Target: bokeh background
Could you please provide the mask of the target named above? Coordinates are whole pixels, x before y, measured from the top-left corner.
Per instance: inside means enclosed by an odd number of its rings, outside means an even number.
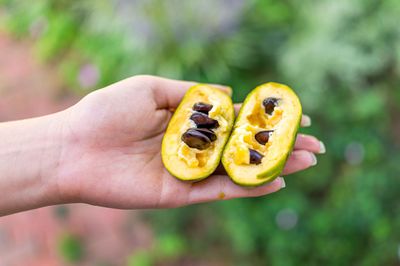
[[[81,205],[57,206],[0,218],[0,265],[244,265],[400,265],[400,87],[400,1],[396,0],[240,0],[164,1],[158,0],[136,1],[0,0],[0,121],[43,114],[64,108],[91,91],[136,74],[151,74],[173,78],[225,84],[234,87],[234,100],[239,103],[251,89],[265,81],[283,82],[294,88],[301,98],[305,112],[313,118],[313,127],[301,131],[314,134],[324,141],[327,147],[327,154],[318,157],[320,163],[312,169],[287,177],[287,188],[267,197],[226,201],[163,211],[120,211]]]

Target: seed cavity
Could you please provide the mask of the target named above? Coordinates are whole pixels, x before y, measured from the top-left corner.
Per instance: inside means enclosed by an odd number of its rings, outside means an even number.
[[[273,132],[273,130],[267,130],[265,131],[261,131],[255,134],[255,138],[258,143],[262,145],[266,145],[264,144],[268,143],[269,139],[271,136]]]
[[[250,164],[257,164],[255,165],[261,164],[262,160],[262,159],[264,156],[255,150],[251,149],[249,149],[250,159]]]
[[[184,143],[185,143],[191,148],[195,148],[199,150],[203,150],[208,148],[210,146],[211,142],[210,138],[209,138],[204,134],[196,129],[189,129],[184,133],[182,134],[181,139]]]
[[[200,112],[206,114],[210,113],[209,112],[213,107],[213,105],[201,102],[197,102],[199,103],[195,103],[192,108],[195,111]]]
[[[270,97],[263,100],[263,105],[265,109],[265,111],[268,115],[272,115],[273,112],[276,106],[278,106],[278,99],[276,98]]]
[[[198,112],[194,112],[190,117],[191,120],[195,123],[198,128],[207,128],[209,129],[214,128],[218,128],[219,126],[219,125],[218,121],[209,117],[206,114]]]
[[[195,112],[189,118],[196,124],[196,128],[189,128],[186,132],[182,134],[181,139],[187,145],[191,148],[194,148],[200,150],[204,150],[210,147],[211,143],[217,140],[217,135],[210,129],[219,127],[219,124],[217,120],[213,119],[208,116],[209,111],[213,108],[213,105],[201,102],[199,102],[194,104],[192,108]]]

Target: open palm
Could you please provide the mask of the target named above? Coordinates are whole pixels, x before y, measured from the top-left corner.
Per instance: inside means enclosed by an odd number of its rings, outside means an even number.
[[[135,76],[90,94],[76,105],[66,111],[67,117],[64,122],[61,161],[57,180],[63,200],[69,202],[74,201],[119,208],[159,208],[174,207],[201,202],[216,200],[223,197],[227,198],[259,196],[277,191],[284,185],[283,179],[279,178],[269,184],[253,189],[243,188],[233,184],[222,170],[217,171],[214,175],[200,182],[188,183],[180,181],[171,176],[163,166],[160,153],[162,137],[172,114],[171,109],[176,108],[188,88],[196,83],[172,80],[149,76]],[[295,150],[289,159],[283,175],[307,168],[316,163],[314,154],[321,151],[321,144],[315,137],[300,135],[297,140]],[[228,88],[221,87],[222,90],[230,91]]]

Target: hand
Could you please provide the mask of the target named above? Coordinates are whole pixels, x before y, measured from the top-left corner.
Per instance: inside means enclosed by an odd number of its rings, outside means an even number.
[[[119,208],[164,208],[175,207],[202,202],[217,200],[223,195],[225,199],[241,197],[253,197],[267,194],[280,190],[285,184],[283,178],[278,178],[267,185],[250,189],[237,186],[223,173],[216,173],[203,181],[195,183],[182,182],[170,175],[164,167],[161,158],[160,152],[163,135],[172,114],[170,110],[176,108],[188,88],[196,83],[146,76],[136,76],[91,93],[80,102],[65,112],[66,116],[63,123],[62,146],[57,177],[57,184],[62,202],[83,202],[91,204]],[[323,147],[317,139],[311,136],[299,135],[296,142],[294,151],[288,161],[283,174],[288,174],[302,170],[316,164],[316,158],[314,154],[322,151]],[[310,119],[303,116],[303,126]],[[219,86],[223,90],[230,92],[229,88]]]

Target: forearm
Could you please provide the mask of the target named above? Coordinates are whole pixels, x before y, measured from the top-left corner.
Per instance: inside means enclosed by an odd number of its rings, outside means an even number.
[[[0,123],[0,216],[57,203],[57,197],[55,192],[57,191],[56,175],[61,148],[62,123],[60,121],[62,118],[62,113],[58,113],[52,115],[36,118],[12,122]]]

